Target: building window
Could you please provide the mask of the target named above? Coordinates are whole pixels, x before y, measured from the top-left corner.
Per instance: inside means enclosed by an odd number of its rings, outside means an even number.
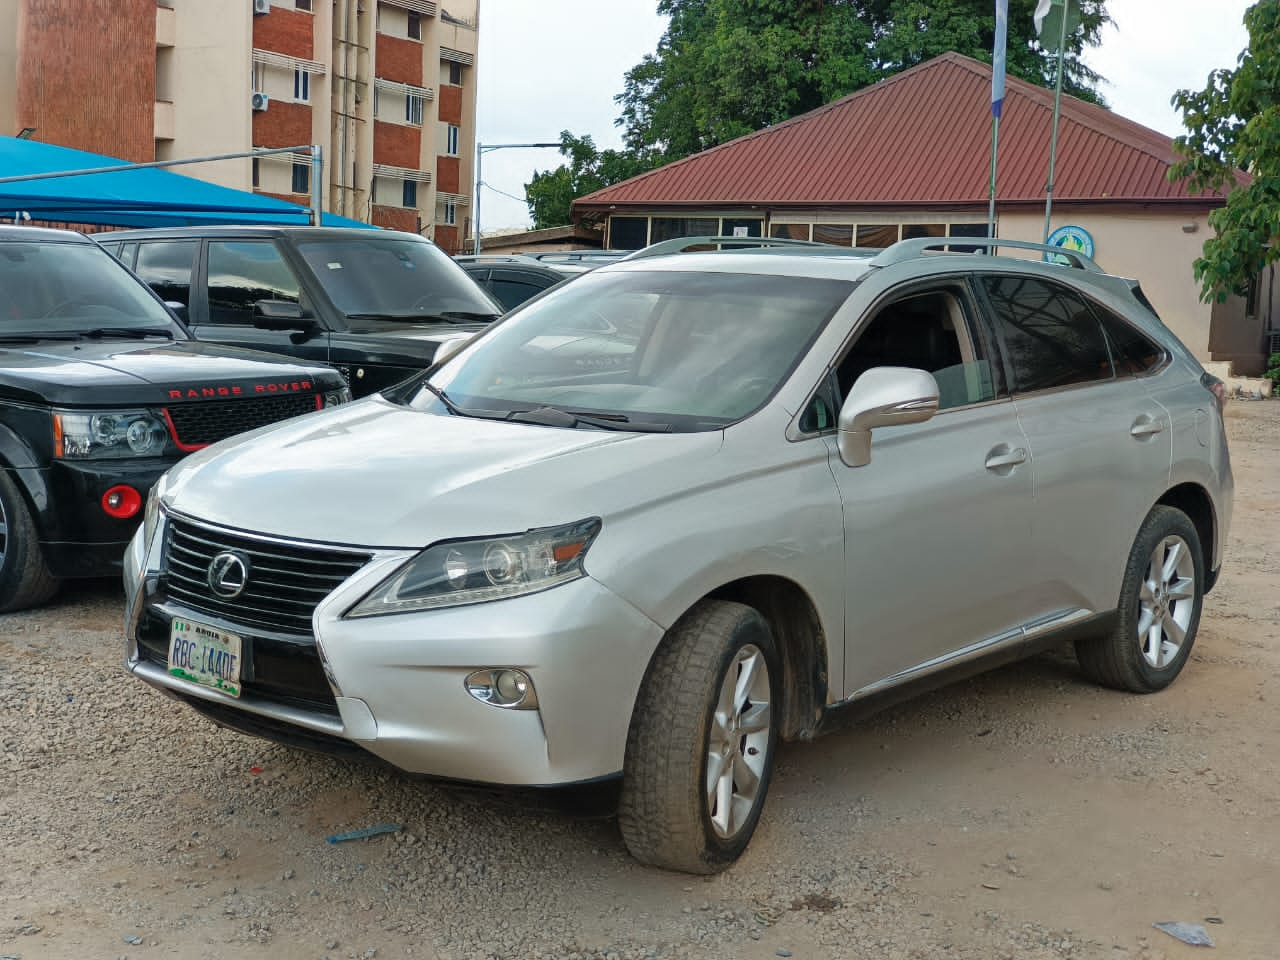
[[[403,183],[403,187],[402,206],[408,208],[417,208],[417,181],[406,179]]]
[[[409,12],[407,15],[407,36],[411,39],[418,40],[422,40],[422,35],[421,14],[416,12]]]
[[[405,119],[407,123],[420,126],[423,122],[424,106],[424,98],[419,95],[410,93],[406,97]]]
[[[310,98],[309,89],[309,83],[310,75],[306,70],[299,68],[294,70],[294,100],[300,102],[309,102]]]
[[[379,116],[380,96],[380,89],[375,85],[373,91],[373,103],[372,112],[374,117]]]
[[[312,0],[295,0],[295,9],[310,12],[312,11]]]
[[[457,206],[456,202],[446,202],[444,205],[444,223],[447,225],[456,225],[457,215]]]
[[[459,153],[459,128],[455,125],[449,124],[447,130],[447,139],[446,154],[450,156],[457,156]]]
[[[255,63],[252,65],[251,78],[252,92],[257,93],[265,92],[265,65],[261,63]]]
[[[449,62],[449,84],[457,86],[462,86],[462,65],[455,62]]]
[[[260,187],[260,158],[256,157],[252,157],[252,186],[256,188]]]
[[[310,164],[305,162],[294,162],[292,166],[292,192],[296,194],[305,194],[310,193],[310,175],[311,173]]]

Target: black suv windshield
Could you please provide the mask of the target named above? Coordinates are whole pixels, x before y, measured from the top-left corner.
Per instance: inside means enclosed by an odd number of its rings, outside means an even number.
[[[352,328],[368,328],[385,321],[434,321],[442,319],[488,321],[502,312],[461,268],[437,247],[425,241],[379,236],[370,230],[366,238],[301,240],[297,247],[337,308],[351,319]]]
[[[0,338],[52,336],[158,334],[183,339],[182,331],[148,289],[107,252],[94,244],[15,240],[0,240]]]

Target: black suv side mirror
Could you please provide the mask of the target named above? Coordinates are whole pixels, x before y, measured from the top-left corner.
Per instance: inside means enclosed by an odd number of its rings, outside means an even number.
[[[291,301],[262,299],[255,302],[253,312],[253,324],[256,328],[271,330],[289,330],[312,331],[318,326],[316,320],[306,315],[299,304]]]

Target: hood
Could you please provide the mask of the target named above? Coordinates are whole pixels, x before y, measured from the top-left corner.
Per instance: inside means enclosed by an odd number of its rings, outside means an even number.
[[[300,392],[338,388],[343,385],[337,371],[284,362],[277,356],[192,341],[134,343],[83,341],[70,342],[48,341],[27,347],[0,347],[0,398],[55,405],[82,406],[156,405],[211,396],[253,395],[257,393]]]
[[[711,457],[720,447],[723,433],[636,434],[588,429],[566,429],[420,412],[374,397],[231,439],[186,458],[169,473],[162,496],[168,508],[189,516],[243,530],[291,538],[382,548],[420,548],[441,539],[502,534],[608,514],[635,500],[634,487],[643,481],[651,495],[661,496],[662,477],[677,477],[673,461]]]

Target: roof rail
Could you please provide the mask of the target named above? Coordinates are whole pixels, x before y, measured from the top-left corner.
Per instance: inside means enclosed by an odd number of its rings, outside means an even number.
[[[885,249],[872,260],[872,265],[882,267],[918,258],[929,251],[939,250],[951,253],[969,253],[973,251],[949,250],[954,246],[986,248],[988,255],[997,255],[993,252],[1001,247],[1031,250],[1067,258],[1073,268],[1099,273],[1104,272],[1094,260],[1078,251],[1067,248],[1032,242],[980,237],[948,238],[923,237],[902,240]]]
[[[696,246],[711,245],[733,245],[737,247],[765,247],[769,246],[808,247],[821,248],[835,252],[842,253],[848,249],[813,241],[782,238],[718,236],[693,236],[675,238],[655,243],[634,252],[621,259],[632,260],[679,253]]]

